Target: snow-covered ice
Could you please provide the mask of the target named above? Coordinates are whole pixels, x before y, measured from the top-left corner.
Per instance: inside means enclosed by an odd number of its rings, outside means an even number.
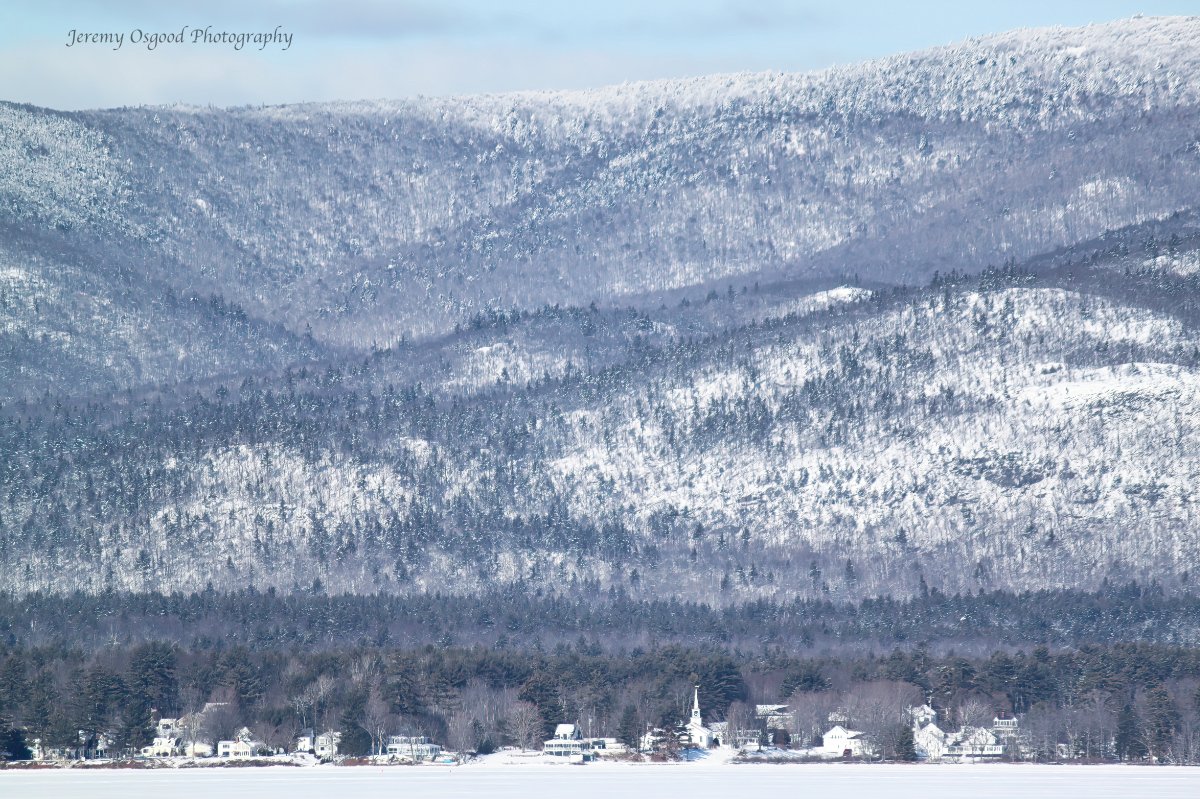
[[[752,796],[815,796],[919,798],[950,795],[975,799],[1104,798],[1151,797],[1165,799],[1200,797],[1200,769],[1175,767],[986,765],[955,766],[819,765],[596,764],[579,767],[564,764],[492,767],[487,765],[451,767],[268,768],[136,771],[83,769],[0,772],[0,794],[9,799],[40,797],[120,799],[131,796],[168,796],[179,799],[219,796],[223,799],[327,799],[331,796],[420,798],[520,799],[676,796],[726,798]]]

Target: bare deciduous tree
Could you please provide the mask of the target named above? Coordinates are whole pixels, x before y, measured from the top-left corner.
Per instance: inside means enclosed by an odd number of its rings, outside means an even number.
[[[311,716],[313,708],[313,701],[309,691],[305,691],[293,696],[288,701],[289,705],[300,721],[300,728],[305,729],[310,728],[314,723]]]
[[[287,751],[291,746],[293,739],[289,728],[279,725],[263,722],[259,722],[251,727],[251,732],[255,739],[262,742],[272,751],[280,750]]]
[[[330,675],[322,674],[306,689],[304,695],[312,707],[313,728],[330,730],[334,727],[333,720],[329,718],[332,710],[329,706],[329,700],[336,684],[334,679]]]
[[[542,728],[542,720],[540,714],[535,706],[527,702],[516,702],[513,707],[508,717],[508,727],[514,741],[523,751],[530,748],[534,748]]]
[[[844,706],[854,727],[866,734],[884,756],[890,756],[895,752],[900,730],[908,724],[907,711],[909,707],[920,704],[924,697],[919,687],[907,682],[882,680],[862,683],[851,686],[844,698]]]
[[[482,726],[470,710],[463,708],[454,712],[448,721],[448,742],[451,748],[459,752],[473,752],[477,750],[481,742],[479,738],[478,731],[482,730]]]
[[[741,701],[735,701],[729,707],[726,713],[727,730],[728,742],[721,742],[733,746],[738,746],[738,733],[754,729],[757,721],[753,707]]]
[[[216,745],[219,740],[232,740],[242,724],[241,714],[232,691],[214,692],[211,702],[207,704],[203,714],[202,724],[203,728],[202,737]]]
[[[841,707],[843,698],[842,692],[828,691],[796,693],[791,696],[789,703],[790,715],[790,731],[796,745],[806,747],[821,744],[821,735],[831,727],[829,716]]]
[[[383,699],[377,687],[373,687],[365,704],[361,721],[361,726],[366,730],[372,741],[372,754],[382,754],[385,748],[390,727],[395,719],[387,702]]]
[[[984,697],[972,694],[962,700],[955,709],[955,717],[960,727],[990,727],[995,712],[992,703]]]

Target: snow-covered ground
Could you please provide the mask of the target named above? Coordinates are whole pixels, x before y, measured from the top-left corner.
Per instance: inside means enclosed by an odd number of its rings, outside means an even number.
[[[655,765],[595,764],[579,767],[564,764],[492,767],[488,763],[456,767],[263,768],[202,770],[104,771],[63,770],[0,772],[0,794],[10,799],[37,797],[120,799],[131,796],[169,796],[173,799],[220,796],[224,799],[324,799],[338,795],[366,799],[378,797],[417,797],[506,799],[569,796],[573,799],[656,796],[720,797],[769,796],[919,797],[940,796],[1009,799],[1016,795],[1024,799],[1085,797],[1092,799],[1139,797],[1166,799],[1200,796],[1200,769],[1171,767],[986,765],[961,766],[803,765],[798,766],[690,764]]]

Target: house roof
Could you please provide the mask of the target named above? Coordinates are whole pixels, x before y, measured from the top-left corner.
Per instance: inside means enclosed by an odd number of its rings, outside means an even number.
[[[917,730],[921,740],[927,743],[933,739],[945,745],[949,737],[942,729],[932,722],[919,730]]]
[[[826,737],[838,734],[846,738],[857,738],[864,735],[863,731],[856,731],[845,728],[840,725],[836,725],[825,733],[823,737]]]
[[[956,741],[969,742],[977,744],[982,743],[986,745],[993,745],[997,743],[995,735],[989,730],[985,728],[969,727],[965,727],[956,736]]]

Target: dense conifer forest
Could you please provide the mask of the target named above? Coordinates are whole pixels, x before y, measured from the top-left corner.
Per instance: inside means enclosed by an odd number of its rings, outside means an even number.
[[[537,748],[556,723],[574,722],[633,743],[648,727],[670,728],[686,715],[692,685],[699,683],[706,717],[754,724],[754,704],[788,703],[788,729],[762,732],[779,746],[807,745],[824,730],[829,712],[843,710],[886,745],[895,741],[907,705],[929,701],[947,723],[978,723],[994,715],[1019,717],[1026,736],[1020,758],[1038,760],[1194,760],[1200,752],[1200,599],[1129,584],[1094,593],[942,595],[934,591],[907,601],[757,603],[728,608],[616,596],[541,597],[522,591],[470,598],[429,596],[410,598],[309,594],[71,595],[0,596],[0,736],[40,740],[44,746],[95,757],[96,736],[106,732],[115,751],[134,751],[149,743],[155,719],[195,713],[210,704],[203,736],[227,737],[244,726],[269,745],[286,747],[303,727],[341,729],[347,754],[373,752],[384,730],[431,736],[461,751],[486,751],[505,744]]]

